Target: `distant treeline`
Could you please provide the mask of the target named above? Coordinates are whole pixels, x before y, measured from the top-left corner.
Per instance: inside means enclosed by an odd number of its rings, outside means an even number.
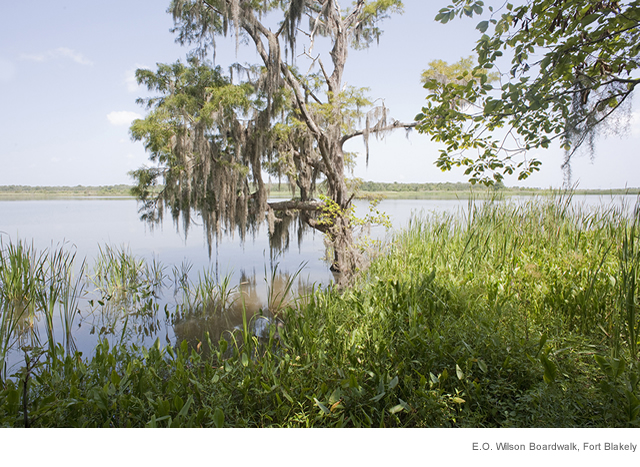
[[[477,185],[473,186],[469,183],[453,183],[449,182],[443,183],[401,183],[395,182],[391,183],[366,181],[360,185],[360,190],[366,192],[444,192],[461,192],[468,191],[472,189],[482,191],[487,191],[487,187]],[[489,188],[492,190],[505,188],[501,185]]]
[[[414,183],[382,182],[364,181],[350,185],[354,188],[361,192],[373,193],[378,192],[467,192],[471,189],[479,191],[487,191],[487,187],[478,185],[474,186],[468,183]],[[290,191],[290,184],[286,182],[280,183],[267,183],[266,185],[271,192],[285,192]],[[489,188],[491,190],[500,189],[505,188],[502,185]],[[322,184],[319,189],[322,191]]]
[[[467,193],[471,191],[478,193],[499,191],[509,193],[532,194],[550,194],[559,191],[549,189],[514,187],[505,187],[502,183],[491,187],[466,183],[401,183],[395,182],[391,183],[383,182],[363,181],[358,186],[358,191],[363,195],[380,193],[384,196],[397,197],[407,196],[412,198],[414,194],[426,194],[428,198],[430,193],[436,194],[457,193]],[[120,185],[90,186],[38,186],[8,185],[0,186],[0,197],[39,197],[92,196],[131,196],[132,185],[118,184]],[[600,190],[582,190],[578,188],[573,193],[580,194],[640,194],[640,188],[631,188]],[[267,183],[267,188],[272,195],[290,196],[291,191],[289,183]]]
[[[0,186],[0,196],[131,196],[131,186],[122,184],[120,185],[94,186],[34,186],[10,185]]]

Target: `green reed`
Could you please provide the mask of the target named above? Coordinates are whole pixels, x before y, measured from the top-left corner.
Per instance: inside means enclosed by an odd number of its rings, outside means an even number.
[[[91,279],[93,283],[106,299],[127,300],[135,297],[141,293],[146,296],[156,293],[163,287],[166,276],[163,265],[154,259],[150,264],[142,258],[136,257],[127,247],[112,247],[108,245],[99,246],[99,252],[96,258]]]
[[[50,351],[55,348],[57,341],[55,334],[57,316],[63,333],[61,340],[69,354],[75,350],[72,331],[74,321],[79,311],[78,300],[83,296],[84,280],[84,263],[75,271],[75,253],[67,251],[61,246],[39,252],[32,246],[19,240],[15,243],[0,244],[0,309],[2,313],[0,328],[0,356],[3,368],[9,351],[14,350],[19,343],[39,346],[46,345]],[[43,324],[44,334],[39,324],[40,320]]]
[[[174,295],[181,295],[181,307],[185,313],[192,315],[199,315],[203,316],[221,314],[234,304],[237,299],[237,287],[231,286],[231,274],[226,275],[218,282],[217,275],[213,268],[198,272],[197,280],[193,281],[189,279],[188,274],[192,266],[183,262],[181,269],[174,267],[173,271],[174,279]]]
[[[619,356],[621,343],[618,336],[624,335],[633,357],[638,358],[638,292],[640,265],[640,204],[636,204],[632,220],[622,227],[622,239],[619,249],[619,262],[620,266],[619,279],[619,300],[620,314],[616,324],[614,356]]]
[[[273,316],[277,316],[286,306],[291,306],[294,302],[294,288],[295,282],[307,264],[303,263],[293,274],[282,274],[278,272],[279,264],[275,264],[269,276],[265,267],[265,280],[267,288],[267,308]],[[302,290],[297,291],[302,293]]]
[[[93,298],[88,302],[93,309],[97,302],[99,313],[93,313],[93,332],[97,331],[102,335],[113,335],[120,334],[120,340],[124,341],[133,333],[148,335],[159,327],[157,312],[159,308],[157,301],[163,291],[166,278],[165,267],[154,258],[150,262],[136,256],[126,246],[116,247],[105,245],[100,247],[94,262],[93,270],[87,276],[95,288],[91,293]]]

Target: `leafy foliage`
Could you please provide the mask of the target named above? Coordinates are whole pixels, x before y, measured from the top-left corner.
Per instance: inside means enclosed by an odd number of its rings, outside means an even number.
[[[227,231],[237,226],[242,235],[250,225],[255,225],[258,214],[263,212],[266,204],[265,194],[260,198],[260,190],[253,196],[252,187],[262,185],[261,162],[262,155],[256,148],[255,126],[241,124],[243,116],[252,113],[261,114],[262,95],[250,81],[235,86],[220,70],[191,57],[186,64],[159,65],[157,72],[141,69],[137,71],[138,82],[161,95],[137,100],[151,110],[146,118],[134,121],[130,131],[133,139],[143,141],[152,161],[159,163],[155,167],[139,169],[131,174],[139,181],[134,193],[143,203],[143,220],[160,221],[165,204],[170,210],[176,222],[182,214],[187,229],[192,210],[201,215],[208,233],[218,233],[223,227]],[[159,178],[164,188],[158,193],[153,189],[158,183]]]
[[[540,161],[527,158],[526,151],[536,148],[547,148],[556,138],[565,151],[564,169],[569,180],[571,158],[578,148],[586,144],[593,153],[597,133],[607,130],[621,131],[628,120],[629,98],[639,82],[640,2],[545,0],[525,2],[517,7],[508,2],[498,10],[489,7],[489,18],[478,23],[477,28],[483,34],[477,43],[478,64],[471,70],[461,74],[468,77],[465,82],[428,80],[424,87],[430,92],[427,104],[418,116],[420,131],[431,134],[434,140],[447,143],[436,164],[444,171],[456,166],[464,166],[472,182],[494,183],[508,174],[517,174],[520,180],[539,170]],[[458,16],[472,16],[484,13],[484,1],[457,0],[437,14],[436,20],[446,23]],[[500,86],[495,88],[486,77],[488,70],[500,70]],[[470,103],[469,109],[461,109],[456,104],[462,101]],[[509,71],[501,70],[508,56],[511,62]]]

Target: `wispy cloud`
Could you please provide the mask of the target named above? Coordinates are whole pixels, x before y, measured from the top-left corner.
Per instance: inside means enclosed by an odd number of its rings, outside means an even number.
[[[119,126],[130,125],[133,120],[142,118],[142,116],[136,112],[126,111],[114,111],[107,114],[107,118],[112,125]]]
[[[25,54],[21,55],[21,59],[31,61],[42,62],[60,59],[69,59],[76,63],[83,65],[93,65],[92,61],[88,59],[80,53],[71,49],[65,47],[61,47],[38,54]]]

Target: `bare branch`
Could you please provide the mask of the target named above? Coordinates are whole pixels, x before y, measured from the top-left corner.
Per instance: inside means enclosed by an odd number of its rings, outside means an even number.
[[[324,205],[324,203],[317,201],[286,200],[288,201],[274,202],[267,203],[269,207],[275,211],[288,211],[292,210],[305,211],[316,211],[321,209]]]
[[[403,123],[398,121],[395,121],[389,125],[382,127],[378,128],[374,127],[369,129],[368,133],[381,133],[390,131],[402,128],[407,129],[411,129],[415,128],[418,124],[418,122],[407,123]],[[343,136],[341,140],[343,144],[350,139],[356,137],[365,135],[365,130],[361,130],[356,132]]]

